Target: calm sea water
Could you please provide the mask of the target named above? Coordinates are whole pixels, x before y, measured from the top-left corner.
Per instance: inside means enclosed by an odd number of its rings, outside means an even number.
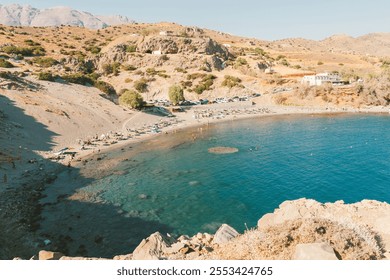
[[[125,216],[160,222],[172,228],[173,232],[190,235],[200,231],[214,232],[221,223],[227,223],[240,230],[254,226],[262,215],[273,211],[281,202],[305,197],[315,199],[322,202],[333,202],[340,199],[349,203],[367,199],[372,199],[390,202],[390,116],[342,115],[344,116],[319,116],[277,117],[247,120],[220,124],[203,134],[199,134],[197,139],[169,149],[158,149],[135,156],[136,162],[126,162],[117,168],[128,171],[126,175],[112,175],[95,182],[85,189],[99,189],[104,190],[100,196],[105,201],[121,208]],[[232,154],[210,154],[207,149],[217,146],[225,146],[238,148],[240,152]]]
[[[108,162],[120,163],[114,169],[95,177],[81,176],[78,169],[66,170],[48,190],[41,226],[41,236],[54,240],[52,249],[75,255],[83,255],[111,257],[120,253],[124,254],[132,251],[142,239],[156,231],[191,235],[200,231],[213,233],[223,223],[228,223],[240,231],[255,226],[259,218],[266,213],[272,212],[284,201],[306,197],[323,202],[342,200],[348,203],[369,199],[390,202],[390,115],[354,115],[308,116],[297,116],[271,117],[223,123],[206,128],[174,134],[165,135],[143,145],[145,151],[134,155],[135,147],[111,152],[104,160],[91,162],[85,167],[94,170],[102,170],[109,166]],[[238,147],[239,152],[232,154],[210,154],[207,149],[218,146]],[[71,198],[77,189],[76,195],[83,195],[83,200]],[[60,199],[62,193],[72,194],[68,199]]]

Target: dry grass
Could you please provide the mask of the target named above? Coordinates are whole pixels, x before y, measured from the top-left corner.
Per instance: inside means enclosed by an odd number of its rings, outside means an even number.
[[[231,241],[225,245],[218,248],[208,256],[204,257],[207,259],[248,260],[268,259],[273,260],[290,260],[297,244],[327,242],[332,246],[339,259],[346,260],[360,260],[381,259],[382,255],[381,246],[375,233],[371,231],[366,227],[357,225],[346,221],[338,222],[326,219],[308,219],[304,220],[295,220],[279,225],[260,230],[256,229],[251,230]]]

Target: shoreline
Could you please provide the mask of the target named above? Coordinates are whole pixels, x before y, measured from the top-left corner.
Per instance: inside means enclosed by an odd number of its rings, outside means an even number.
[[[318,107],[309,107],[273,106],[274,111],[270,110],[270,107],[265,109],[270,111],[255,114],[239,115],[232,115],[222,118],[205,118],[201,120],[192,120],[188,118],[188,116],[194,109],[190,108],[187,112],[181,113],[188,115],[186,117],[182,117],[177,123],[172,126],[167,127],[163,129],[158,133],[148,133],[128,139],[106,146],[101,144],[89,151],[76,151],[79,155],[76,159],[76,161],[73,167],[79,167],[83,164],[77,163],[91,157],[117,150],[130,145],[138,145],[144,142],[147,142],[167,134],[175,133],[217,124],[243,120],[260,118],[265,117],[307,115],[327,115],[350,114],[390,115],[389,109],[372,107],[365,109],[348,109],[332,108],[330,111],[328,108]],[[199,109],[203,108],[206,106],[214,106],[212,105],[200,105],[203,107],[195,107],[195,109]],[[261,106],[257,108],[264,109]]]

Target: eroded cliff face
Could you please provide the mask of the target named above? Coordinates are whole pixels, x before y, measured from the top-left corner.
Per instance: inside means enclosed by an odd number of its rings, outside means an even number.
[[[320,203],[314,200],[304,199],[283,202],[274,212],[264,215],[258,222],[258,227],[240,234],[231,227],[225,224],[213,235],[205,233],[199,233],[193,237],[181,236],[177,239],[156,232],[143,240],[133,253],[113,257],[117,260],[138,260],[155,259],[187,260],[228,259],[232,260],[249,259],[261,259],[288,260],[293,259],[316,260],[355,260],[390,259],[390,204],[369,200],[365,200],[352,204],[345,204],[342,200],[334,203]],[[51,252],[41,251],[37,259],[59,259],[69,260],[94,259],[78,257],[66,257]]]

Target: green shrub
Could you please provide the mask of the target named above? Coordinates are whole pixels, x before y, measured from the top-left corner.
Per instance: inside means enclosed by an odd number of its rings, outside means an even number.
[[[281,65],[286,66],[288,66],[286,67],[290,66],[290,64],[285,58],[281,60],[280,63]]]
[[[184,95],[183,88],[178,85],[174,85],[170,87],[169,90],[168,95],[169,93],[169,98],[173,105],[177,105],[180,102],[185,100]]]
[[[137,46],[135,45],[127,45],[126,48],[126,52],[131,53],[133,53],[137,51]]]
[[[115,76],[119,74],[121,65],[119,62],[115,62],[111,64],[105,64],[102,66],[103,70],[103,71],[105,75],[114,74]]]
[[[14,66],[13,64],[6,60],[2,58],[0,58],[0,68],[13,68]]]
[[[56,60],[50,57],[34,57],[32,60],[32,62],[42,67],[48,68],[46,67],[51,67],[58,64],[59,62]]]
[[[133,71],[137,69],[138,68],[132,65],[125,65],[121,67],[126,71]]]
[[[144,101],[141,95],[138,93],[132,90],[126,90],[119,98],[119,104],[125,106],[127,106],[134,109],[141,109],[144,105]]]
[[[52,73],[48,72],[40,72],[38,75],[38,80],[41,80],[54,82],[56,80],[57,76],[54,76]]]
[[[62,76],[61,78],[67,82],[76,84],[93,86],[103,92],[109,95],[113,95],[116,94],[114,87],[110,84],[106,82],[102,81],[98,81],[99,75],[95,73],[90,74],[86,75],[81,73],[74,73],[76,74],[71,74]]]
[[[322,65],[325,64],[321,61],[320,61],[316,64],[318,65]]]
[[[87,51],[88,51],[93,54],[99,54],[101,50],[101,48],[97,46],[90,46],[83,48]]]
[[[29,48],[23,47],[17,47],[13,45],[9,46],[5,46],[1,48],[1,51],[6,53],[9,54],[25,56],[40,56],[45,55],[45,50],[43,47],[39,46],[27,47]]]
[[[222,82],[222,86],[230,88],[237,87],[242,87],[241,82],[242,82],[240,78],[231,76],[230,75],[226,75],[224,78],[224,81]]]
[[[254,50],[256,54],[263,56],[266,56],[267,54],[263,49],[259,48],[255,48],[255,50]]]
[[[95,87],[104,93],[105,93],[109,95],[115,95],[116,93],[115,89],[114,88],[112,85],[106,82],[102,81],[95,81],[93,84],[94,88]]]
[[[0,72],[0,78],[5,79],[11,79],[12,77],[11,73],[9,72]]]
[[[197,94],[201,94],[205,91],[210,89],[213,84],[215,79],[216,79],[216,76],[209,74],[210,75],[205,75],[201,81],[194,89],[194,90]]]
[[[286,56],[282,55],[278,55],[276,59],[278,61],[282,59],[286,59]]]
[[[42,44],[32,41],[34,40],[28,39],[23,41],[29,46],[39,46]]]
[[[237,67],[243,66],[248,64],[249,63],[245,60],[247,59],[241,58],[237,58],[235,64],[236,68]]]
[[[207,76],[207,74],[203,73],[195,73],[191,74],[188,74],[187,76],[187,80],[194,80],[199,78],[203,78]]]
[[[85,85],[94,85],[95,81],[90,77],[86,75],[79,73],[75,73],[77,74],[70,74],[62,76],[61,78],[67,82],[76,84]]]
[[[139,80],[134,83],[134,88],[139,92],[143,93],[147,91],[148,85],[148,80],[147,80],[143,78]]]
[[[175,71],[180,73],[184,73],[184,74],[188,72],[185,70],[185,69],[177,67],[177,68],[174,69]]]

